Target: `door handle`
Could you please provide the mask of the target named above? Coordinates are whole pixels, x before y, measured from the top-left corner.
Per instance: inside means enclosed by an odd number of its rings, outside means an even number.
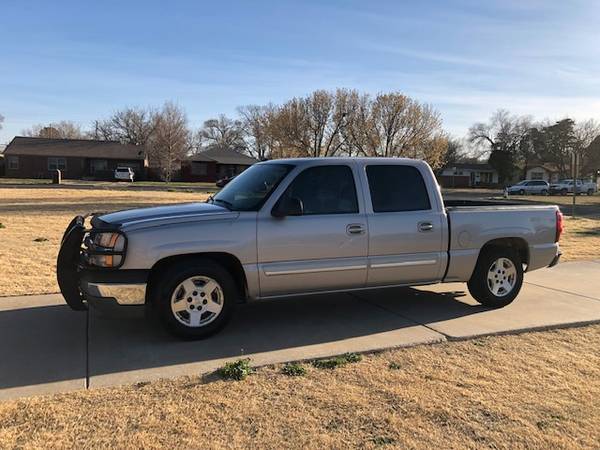
[[[348,224],[346,228],[347,235],[348,234],[363,234],[365,231],[364,226],[361,224]]]
[[[433,224],[430,222],[420,222],[418,225],[418,230],[421,232],[425,232],[432,231],[433,229]]]

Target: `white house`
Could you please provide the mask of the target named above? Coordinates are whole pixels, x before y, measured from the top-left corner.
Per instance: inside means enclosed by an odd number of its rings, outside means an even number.
[[[560,172],[557,167],[551,164],[539,164],[528,168],[526,172],[526,180],[543,180],[548,182],[553,183],[558,181],[560,177]]]
[[[498,184],[498,172],[487,163],[455,163],[443,169],[438,176],[438,180],[441,186],[446,188],[459,187],[479,187],[493,186]]]

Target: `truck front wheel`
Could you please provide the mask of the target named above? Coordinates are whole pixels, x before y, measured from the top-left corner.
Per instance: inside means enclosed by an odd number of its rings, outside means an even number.
[[[178,337],[186,339],[199,339],[210,336],[218,331],[227,323],[231,316],[237,300],[238,293],[235,282],[229,272],[216,263],[208,260],[191,261],[187,260],[173,265],[164,274],[157,274],[160,278],[156,287],[155,306],[160,319],[165,328],[172,334]]]
[[[517,296],[522,286],[523,280],[523,269],[521,260],[518,254],[514,249],[507,247],[491,247],[493,248],[484,249],[479,258],[474,272],[468,283],[469,291],[474,298],[476,300],[483,305],[496,308],[505,306],[511,303]]]

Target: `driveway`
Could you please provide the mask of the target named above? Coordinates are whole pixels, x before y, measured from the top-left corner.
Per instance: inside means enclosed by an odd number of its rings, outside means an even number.
[[[213,371],[226,361],[249,356],[255,365],[324,357],[347,352],[362,352],[482,336],[579,325],[600,322],[600,261],[568,263],[527,274],[524,288],[517,301],[503,309],[491,310],[478,305],[469,295],[464,284],[451,284],[310,297],[256,302],[240,306],[231,324],[219,334],[203,341],[181,342],[164,333],[156,324],[145,320],[140,310],[124,318],[111,318],[94,311],[78,313],[70,310],[59,295],[0,298],[0,399],[138,382],[185,375],[199,375]]]

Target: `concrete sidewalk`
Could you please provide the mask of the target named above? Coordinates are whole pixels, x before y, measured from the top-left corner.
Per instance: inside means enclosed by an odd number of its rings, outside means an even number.
[[[198,342],[181,342],[164,333],[156,323],[146,321],[141,313],[128,318],[110,318],[93,311],[88,314],[71,311],[58,295],[0,298],[0,399],[138,382],[183,375],[197,375],[214,370],[226,361],[249,356],[256,365],[322,357],[349,352],[360,352],[473,337],[600,322],[600,262],[567,263],[526,275],[526,282],[518,299],[506,308],[491,311],[479,305],[468,295],[465,284],[449,284],[430,286],[256,302],[240,306],[231,324],[216,336]]]

